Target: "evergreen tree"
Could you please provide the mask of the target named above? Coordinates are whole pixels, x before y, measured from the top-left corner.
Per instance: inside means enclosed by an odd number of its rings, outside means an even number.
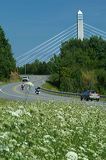
[[[13,57],[12,50],[11,51],[11,46],[8,41],[8,39],[6,39],[5,34],[1,26],[0,27],[0,79],[9,79],[10,77],[11,72],[15,70],[16,69],[16,65],[15,60]]]

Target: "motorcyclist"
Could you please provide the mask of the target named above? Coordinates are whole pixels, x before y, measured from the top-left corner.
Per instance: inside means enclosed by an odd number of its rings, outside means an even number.
[[[36,87],[38,88],[35,88],[35,93],[38,94],[40,93],[40,87]]]
[[[21,89],[24,90],[24,86],[25,86],[23,82],[21,85]]]

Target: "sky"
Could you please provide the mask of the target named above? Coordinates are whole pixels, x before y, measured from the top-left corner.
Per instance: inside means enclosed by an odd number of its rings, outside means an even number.
[[[0,0],[0,24],[4,31],[6,35],[6,37],[11,45],[13,54],[16,58],[22,55],[26,52],[32,49],[38,45],[46,41],[69,27],[73,25],[77,22],[77,13],[80,9],[83,13],[84,19],[84,23],[88,24],[102,30],[102,31],[106,32],[106,0]]]

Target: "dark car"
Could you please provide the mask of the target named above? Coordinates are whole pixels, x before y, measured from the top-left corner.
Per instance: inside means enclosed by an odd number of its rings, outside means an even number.
[[[83,91],[81,94],[81,100],[83,100],[83,99],[87,101],[89,100],[93,101],[91,100],[95,100],[99,101],[100,97],[100,96],[96,91],[92,90],[85,90],[87,91]]]

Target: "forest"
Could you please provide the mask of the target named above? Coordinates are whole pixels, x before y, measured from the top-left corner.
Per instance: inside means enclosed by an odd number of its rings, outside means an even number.
[[[44,62],[41,62],[37,60],[31,64],[27,64],[27,74],[50,74],[49,83],[50,83],[57,87],[60,91],[73,92],[79,92],[83,90],[88,89],[96,90],[102,94],[106,94],[106,41],[104,40],[100,37],[93,36],[89,38],[91,39],[84,39],[83,41],[76,39],[70,39],[70,40],[63,43],[62,44],[60,49],[61,51],[60,55],[56,56],[55,54],[53,58],[52,57],[48,63]],[[19,72],[24,74],[24,66],[19,68]]]

